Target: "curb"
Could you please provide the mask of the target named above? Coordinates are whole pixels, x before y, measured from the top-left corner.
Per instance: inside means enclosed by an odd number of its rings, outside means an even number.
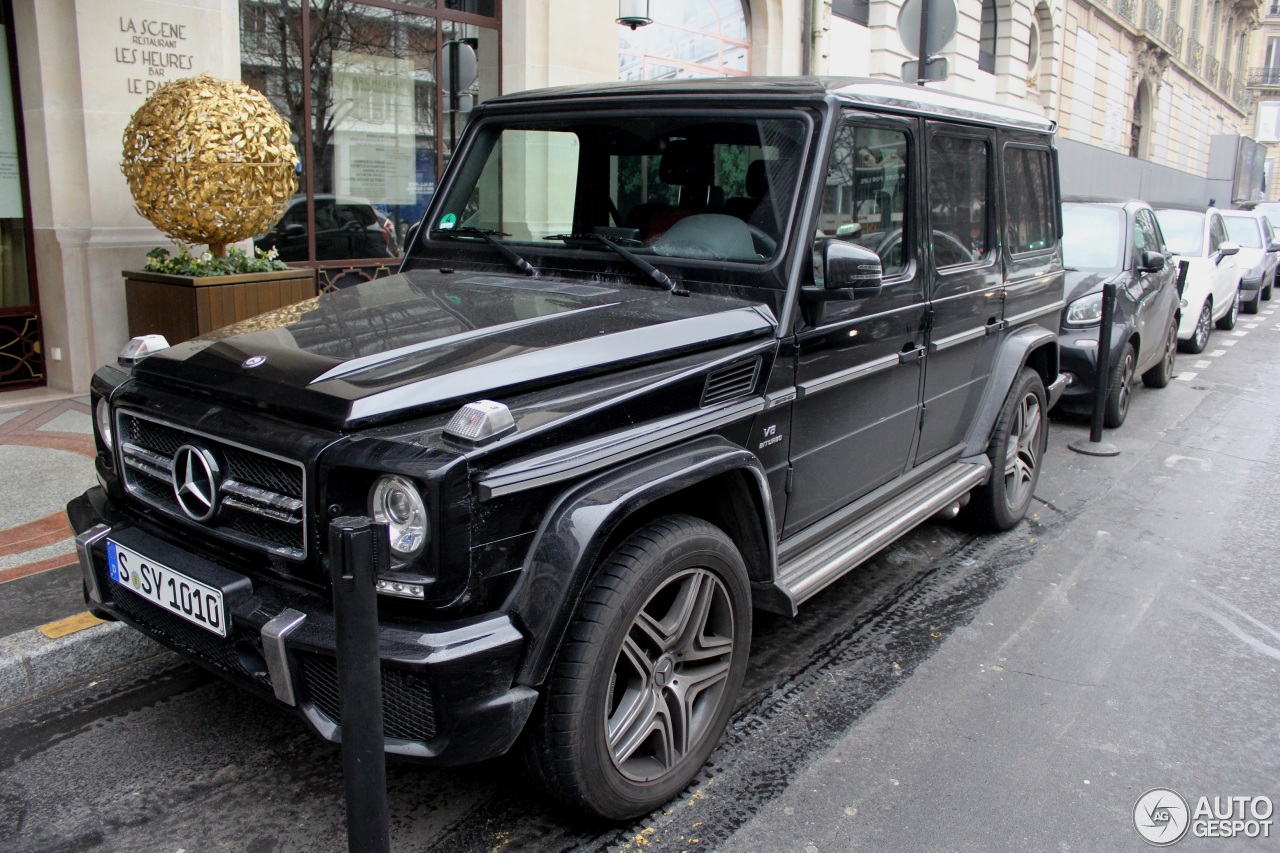
[[[106,622],[54,639],[48,638],[37,629],[32,629],[0,639],[0,711],[23,702],[87,681],[124,666],[162,654],[167,650],[148,637],[120,622]]]

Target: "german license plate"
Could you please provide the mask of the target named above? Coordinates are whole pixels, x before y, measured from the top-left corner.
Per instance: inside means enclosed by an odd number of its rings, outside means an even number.
[[[107,550],[109,574],[112,581],[160,607],[202,628],[223,637],[227,636],[222,592],[108,539]]]

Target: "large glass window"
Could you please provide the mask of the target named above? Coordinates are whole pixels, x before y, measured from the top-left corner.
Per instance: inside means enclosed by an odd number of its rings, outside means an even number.
[[[1170,210],[1157,210],[1156,217],[1170,251],[1177,255],[1190,256],[1199,256],[1203,248],[1204,226],[1204,213],[1196,211]]]
[[[651,0],[652,24],[635,30],[619,25],[619,80],[659,80],[724,76],[739,76],[748,74],[750,41],[744,0]]]
[[[496,0],[400,0],[398,9],[352,0],[242,0],[240,7],[242,79],[268,96],[290,123],[300,158],[299,189],[280,224],[254,241],[262,249],[275,248],[286,262],[323,267],[393,267],[402,253],[408,228],[422,216],[440,173],[475,104],[497,94],[499,62]]]

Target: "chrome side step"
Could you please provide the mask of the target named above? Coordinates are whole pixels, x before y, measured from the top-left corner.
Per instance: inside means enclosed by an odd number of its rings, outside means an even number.
[[[799,605],[909,531],[957,501],[986,479],[990,465],[967,462],[956,462],[909,489],[861,519],[801,552],[781,566],[770,597],[776,604],[779,597],[790,601],[792,615]]]

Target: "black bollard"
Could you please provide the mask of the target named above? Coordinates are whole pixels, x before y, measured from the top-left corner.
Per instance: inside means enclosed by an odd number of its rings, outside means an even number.
[[[1095,389],[1090,436],[1087,442],[1078,441],[1068,444],[1071,449],[1087,455],[1104,456],[1118,455],[1120,451],[1112,443],[1102,441],[1105,404],[1110,387],[1110,352],[1112,323],[1116,298],[1116,284],[1108,283],[1103,289],[1095,379]]]
[[[377,610],[376,577],[379,569],[387,569],[387,524],[374,522],[368,517],[347,517],[333,519],[329,531],[336,637],[338,685],[340,694],[341,744],[346,801],[349,851],[388,853],[390,849]]]

